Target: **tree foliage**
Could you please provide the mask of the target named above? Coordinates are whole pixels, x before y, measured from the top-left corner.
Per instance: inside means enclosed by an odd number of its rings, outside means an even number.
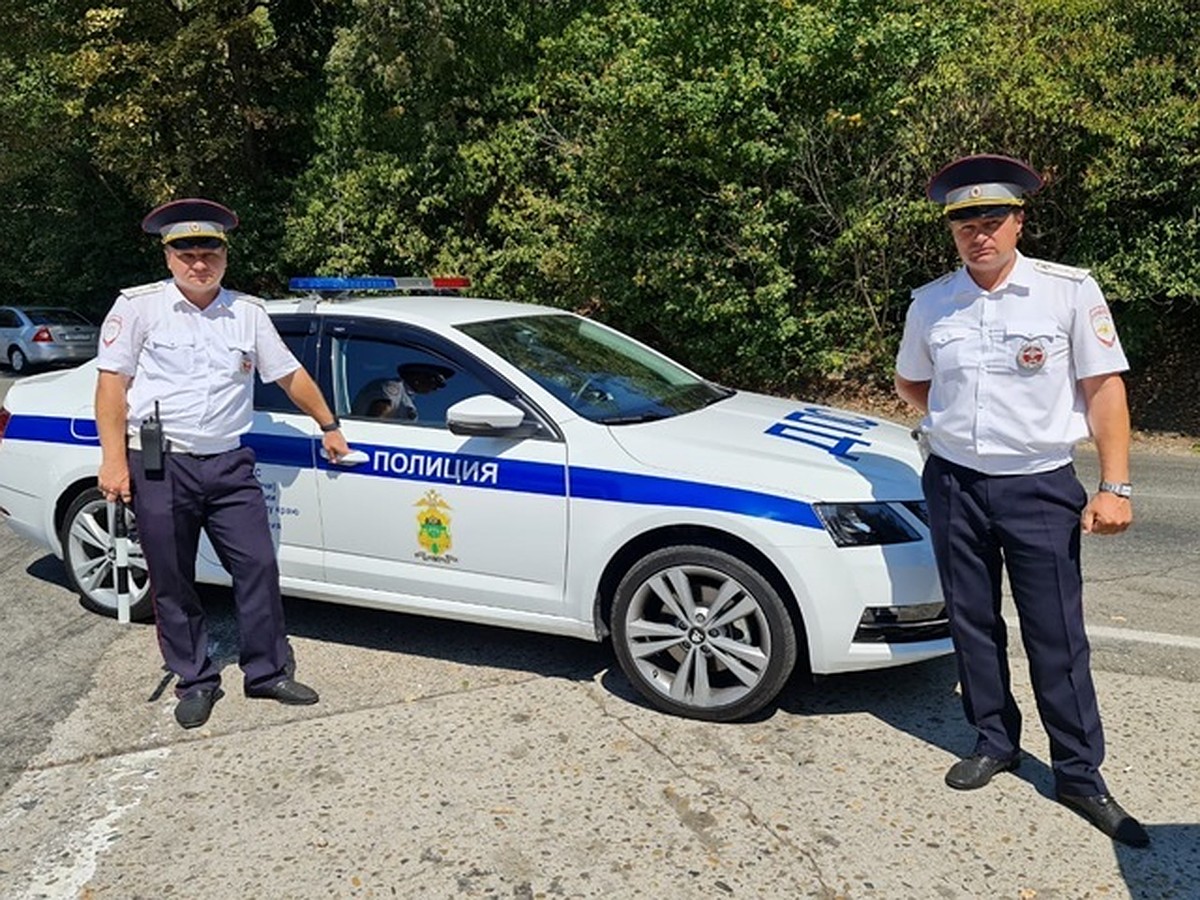
[[[959,154],[991,150],[1027,159],[1049,177],[1027,227],[1027,252],[1093,268],[1113,301],[1129,347],[1146,348],[1165,322],[1200,312],[1200,33],[1188,0],[851,0],[175,0],[100,7],[81,0],[13,0],[0,15],[0,188],[7,212],[0,224],[0,281],[12,294],[88,303],[162,267],[135,225],[147,207],[168,197],[200,193],[231,203],[244,218],[235,269],[242,285],[269,289],[293,272],[465,272],[482,293],[583,310],[662,346],[707,375],[752,387],[783,391],[886,378],[910,289],[954,266],[953,247],[923,190],[930,173]]]

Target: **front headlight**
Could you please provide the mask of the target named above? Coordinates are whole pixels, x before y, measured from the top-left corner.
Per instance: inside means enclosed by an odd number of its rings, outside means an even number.
[[[814,509],[838,547],[893,544],[919,541],[922,537],[890,503],[814,503]]]

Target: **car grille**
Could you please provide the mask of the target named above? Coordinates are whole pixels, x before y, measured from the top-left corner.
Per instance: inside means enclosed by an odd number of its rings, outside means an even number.
[[[911,643],[943,639],[951,636],[944,603],[931,603],[901,607],[870,607],[863,614],[853,639],[857,643]]]

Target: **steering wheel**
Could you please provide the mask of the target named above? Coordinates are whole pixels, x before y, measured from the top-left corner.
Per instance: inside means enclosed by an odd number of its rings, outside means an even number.
[[[592,385],[595,380],[595,376],[589,376],[577,390],[572,394],[570,403],[573,405],[579,402],[588,388]]]

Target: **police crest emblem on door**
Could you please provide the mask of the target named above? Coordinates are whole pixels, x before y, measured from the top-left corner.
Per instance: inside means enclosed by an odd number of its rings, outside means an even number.
[[[449,511],[451,507],[436,491],[431,489],[413,504],[417,507],[417,540],[423,549],[413,555],[423,560],[451,563],[458,560],[448,553],[451,546],[450,519]]]

